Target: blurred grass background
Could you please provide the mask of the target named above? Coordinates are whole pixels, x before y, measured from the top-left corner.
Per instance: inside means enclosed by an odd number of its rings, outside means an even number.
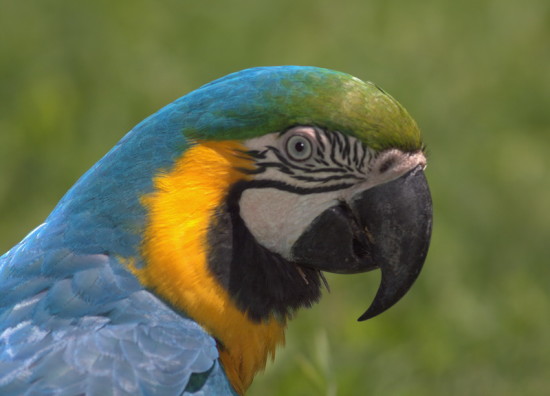
[[[427,173],[432,189],[435,211],[433,242],[424,271],[408,296],[390,311],[363,324],[355,321],[372,300],[379,278],[375,273],[358,276],[329,276],[332,290],[316,308],[301,312],[289,327],[286,348],[279,350],[276,361],[256,378],[249,395],[288,395],[547,395],[550,391],[550,4],[547,0],[445,0],[243,1],[107,1],[1,0],[0,9],[0,252],[8,249],[44,219],[71,184],[140,120],[183,94],[215,78],[249,66],[288,64],[314,65],[341,70],[377,83],[402,102],[421,125],[431,158]]]

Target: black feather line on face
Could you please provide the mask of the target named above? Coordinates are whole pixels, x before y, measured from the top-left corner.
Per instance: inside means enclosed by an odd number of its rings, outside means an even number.
[[[246,226],[240,215],[239,201],[244,189],[255,187],[255,182],[242,181],[235,184],[228,194],[225,204],[217,210],[208,232],[209,249],[208,256],[208,266],[218,281],[227,290],[239,309],[246,313],[251,320],[258,321],[266,320],[274,316],[284,321],[292,315],[296,309],[310,306],[320,299],[322,282],[326,282],[319,271],[304,267],[300,267],[259,244]]]
[[[305,168],[304,166],[300,166],[295,163],[293,163],[286,158],[277,148],[269,146],[269,150],[273,152],[276,157],[280,162],[280,163],[285,165],[296,170],[303,171],[311,173],[328,172],[339,172],[343,173],[347,171],[345,169],[334,167],[323,168],[311,169]],[[262,162],[259,161],[255,164],[259,167],[265,167],[273,166],[273,163]],[[325,162],[326,165],[330,165],[329,164]]]

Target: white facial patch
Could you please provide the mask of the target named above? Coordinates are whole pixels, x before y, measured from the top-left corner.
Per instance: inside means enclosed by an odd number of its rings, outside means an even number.
[[[316,217],[325,210],[337,204],[338,191],[324,193],[301,195],[273,188],[245,189],[240,200],[240,215],[248,228],[260,244],[272,251],[277,253],[290,260],[290,254],[292,246]]]
[[[392,149],[377,153],[366,147],[356,138],[336,132],[330,132],[307,126],[298,126],[282,133],[274,133],[245,141],[245,145],[255,155],[258,173],[253,176],[254,180],[263,182],[262,186],[244,189],[239,202],[240,215],[250,232],[261,245],[291,261],[292,246],[315,219],[326,210],[343,202],[351,202],[355,195],[377,185],[396,179],[419,165],[425,168],[426,160],[422,152],[406,153],[396,149]]]

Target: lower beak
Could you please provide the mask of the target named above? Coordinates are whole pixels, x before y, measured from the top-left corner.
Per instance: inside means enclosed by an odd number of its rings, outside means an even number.
[[[432,223],[432,202],[427,182],[422,167],[418,166],[399,178],[356,194],[350,202],[344,202],[326,210],[317,217],[295,243],[292,249],[293,261],[300,265],[335,273],[357,273],[379,268],[382,273],[381,283],[374,300],[364,314],[358,319],[362,321],[374,317],[391,307],[405,295],[418,276],[425,260],[430,242]]]

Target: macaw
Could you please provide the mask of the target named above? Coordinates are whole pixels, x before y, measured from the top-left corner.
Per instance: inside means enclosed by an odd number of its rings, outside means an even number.
[[[0,395],[242,395],[282,342],[287,322],[298,308],[312,306],[328,286],[322,272],[353,274],[380,268],[383,278],[374,300],[360,320],[373,317],[396,303],[414,282],[426,258],[431,233],[432,205],[424,170],[427,162],[418,126],[404,108],[380,87],[340,72],[315,67],[281,66],[246,69],[213,81],[171,103],[133,128],[120,142],[75,183],[43,223],[0,258]]]

